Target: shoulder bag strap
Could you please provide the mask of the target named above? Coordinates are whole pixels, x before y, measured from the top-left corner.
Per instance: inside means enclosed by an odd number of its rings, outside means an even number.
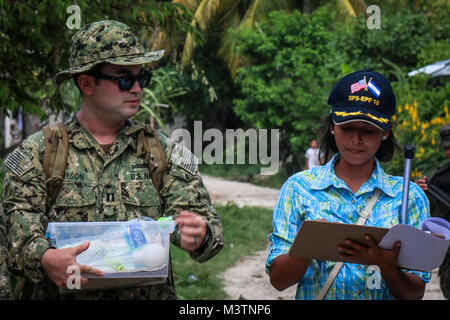
[[[60,122],[51,126],[46,126],[43,128],[45,143],[43,166],[44,172],[46,177],[47,191],[50,197],[52,205],[55,201],[63,180],[67,164],[68,152],[68,136],[67,131],[63,123]]]
[[[166,160],[159,136],[157,132],[147,125],[139,127],[140,132],[138,133],[137,148],[137,156],[144,156],[144,158],[147,163],[152,181],[159,194],[162,187],[162,178],[164,173],[166,169]]]
[[[321,289],[315,300],[323,300],[328,292],[336,277],[342,267],[344,263],[342,262],[337,262],[334,266],[331,272],[324,285]],[[380,189],[376,189],[373,194],[366,206],[360,213],[360,216],[356,224],[359,225],[364,225],[367,220],[370,216],[373,208],[381,193]]]

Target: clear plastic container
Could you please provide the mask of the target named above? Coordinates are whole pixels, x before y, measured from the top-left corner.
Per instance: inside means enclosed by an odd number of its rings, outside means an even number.
[[[48,224],[47,235],[52,245],[58,249],[77,246],[87,241],[91,241],[88,249],[77,256],[77,263],[94,267],[103,271],[105,276],[99,277],[88,275],[82,275],[91,278],[83,290],[93,290],[146,285],[164,282],[168,275],[170,236],[176,226],[174,221],[132,220],[120,222],[53,222]]]

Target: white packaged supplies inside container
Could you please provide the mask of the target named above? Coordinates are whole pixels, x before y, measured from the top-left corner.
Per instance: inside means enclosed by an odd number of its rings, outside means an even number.
[[[76,291],[95,290],[101,290],[124,287],[140,286],[164,282],[168,275],[170,236],[176,226],[174,221],[135,220],[119,222],[54,222],[48,224],[47,235],[52,245],[58,249],[78,246],[86,241],[91,241],[88,249],[80,254],[76,258],[78,264],[88,265],[103,271],[104,277],[98,277],[91,275],[82,275],[91,278],[87,285]],[[73,293],[73,291],[63,288],[60,293]]]

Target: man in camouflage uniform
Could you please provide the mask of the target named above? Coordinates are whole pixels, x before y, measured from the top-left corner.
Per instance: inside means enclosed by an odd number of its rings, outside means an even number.
[[[45,144],[42,131],[36,133],[23,142],[5,161],[6,171],[3,202],[11,245],[10,256],[10,266],[12,270],[21,272],[34,283],[33,299],[176,299],[171,263],[169,267],[169,275],[165,283],[146,286],[80,293],[60,294],[57,286],[65,287],[68,278],[67,267],[76,264],[76,255],[87,249],[90,243],[82,244],[74,248],[62,249],[52,248],[44,233],[49,222],[62,222],[123,221],[145,216],[155,219],[162,216],[173,216],[178,227],[171,236],[172,243],[189,252],[191,257],[202,263],[218,253],[223,246],[223,230],[220,220],[200,177],[195,156],[187,149],[179,145],[162,133],[158,133],[166,160],[166,169],[162,177],[161,190],[157,192],[151,178],[147,164],[139,154],[137,139],[140,130],[136,128],[136,122],[129,119],[137,113],[142,96],[143,88],[149,79],[141,65],[162,58],[163,51],[145,52],[131,29],[120,22],[107,20],[92,23],[79,30],[72,38],[70,68],[56,75],[57,85],[72,77],[81,91],[83,99],[80,111],[71,115],[65,123],[69,140],[67,167],[61,189],[54,203],[50,202],[43,169],[43,152]],[[79,265],[81,272],[101,276],[101,271],[88,266]],[[81,285],[88,280],[82,276]]]
[[[450,208],[435,196],[430,189],[430,184],[440,189],[445,194],[447,199],[450,199],[450,160],[434,172],[431,178],[427,181],[426,176],[415,182],[425,191],[425,192],[430,202],[430,211],[432,216],[443,218],[450,222]],[[450,299],[450,249],[449,249],[443,262],[439,269],[440,285],[444,295],[448,299]],[[440,129],[441,145],[444,148],[446,156],[450,159],[450,123],[445,125]]]
[[[9,275],[7,265],[7,248],[6,235],[6,231],[4,227],[3,216],[3,210],[0,204],[0,300],[5,300],[10,298],[11,294],[11,290],[10,286]]]

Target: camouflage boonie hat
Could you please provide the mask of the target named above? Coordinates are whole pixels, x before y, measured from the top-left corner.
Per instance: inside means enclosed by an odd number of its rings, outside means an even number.
[[[450,147],[450,123],[449,123],[445,125],[440,129],[441,142],[441,146],[444,147]]]
[[[100,63],[106,62],[117,65],[136,65],[143,64],[158,60],[163,56],[164,50],[145,52],[143,47],[139,42],[135,32],[129,27],[123,23],[112,20],[104,20],[91,23],[85,26],[81,29],[72,37],[71,54],[69,61],[71,67],[55,75],[57,85],[70,78],[75,74],[87,71],[96,65]]]

